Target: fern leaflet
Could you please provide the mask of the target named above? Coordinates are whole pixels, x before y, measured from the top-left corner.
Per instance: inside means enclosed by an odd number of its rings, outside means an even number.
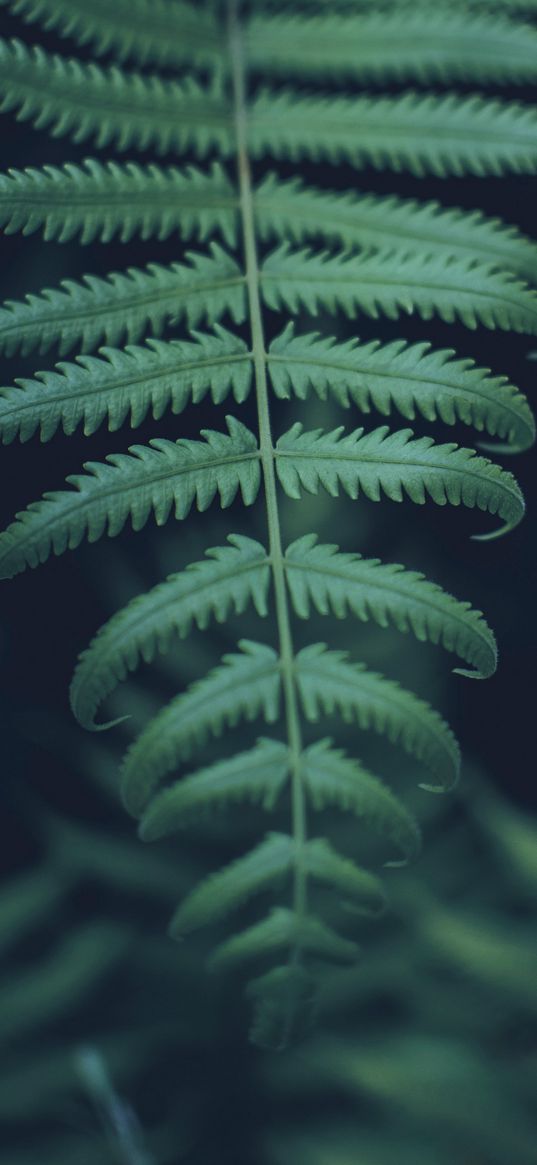
[[[55,136],[69,135],[78,144],[91,138],[100,149],[112,145],[122,152],[132,148],[143,150],[152,149],[159,155],[170,153],[180,154],[193,146],[199,156],[205,156],[217,146],[221,154],[228,155],[231,146],[228,113],[223,104],[221,91],[217,86],[205,87],[190,75],[182,82],[136,72],[127,72],[114,66],[105,67],[45,52],[39,46],[30,49],[20,41],[0,41],[0,110],[15,111],[18,120],[29,120],[38,129],[46,128]]]
[[[436,445],[431,437],[414,438],[411,429],[390,433],[385,425],[364,435],[362,428],[344,436],[342,427],[326,435],[319,430],[304,433],[298,421],[290,431],[279,439],[277,450],[277,469],[280,483],[289,497],[299,499],[301,487],[315,494],[320,486],[336,497],[340,487],[353,499],[362,491],[369,500],[379,501],[383,494],[392,501],[401,502],[406,497],[415,503],[423,505],[428,496],[438,505],[452,504],[478,508],[501,517],[505,524],[492,534],[477,536],[481,538],[497,537],[511,529],[521,521],[524,513],[524,503],[519,487],[511,474],[469,449],[460,448],[453,444]]]
[[[200,403],[209,394],[214,404],[220,404],[232,393],[236,402],[242,403],[248,395],[251,385],[251,360],[244,341],[215,324],[215,335],[192,334],[197,342],[148,340],[144,347],[127,346],[123,349],[101,348],[101,357],[79,356],[76,363],[57,364],[58,371],[37,373],[34,380],[18,379],[16,387],[0,390],[0,437],[6,445],[18,436],[22,442],[30,439],[38,430],[41,441],[51,440],[60,425],[68,436],[82,423],[86,435],[93,434],[106,419],[110,432],[120,429],[128,418],[132,429],[143,423],[149,411],[157,420],[169,409],[177,415],[191,402]]]
[[[492,675],[496,668],[497,654],[495,640],[481,613],[472,610],[470,604],[457,601],[422,575],[398,565],[385,564],[376,559],[365,560],[359,555],[341,553],[335,545],[318,545],[316,535],[306,535],[288,547],[285,558],[286,572],[293,606],[298,617],[308,619],[312,605],[321,614],[333,613],[338,618],[345,618],[349,610],[364,622],[371,618],[382,627],[393,625],[402,632],[412,631],[421,641],[441,642],[447,650],[454,651],[474,667],[473,671],[455,669],[461,675],[483,678]]]
[[[424,19],[424,10],[409,8],[405,12],[385,10],[344,17],[333,14],[308,17],[298,15],[256,16],[249,22],[246,33],[246,46],[251,63],[265,72],[310,78],[356,79],[366,83],[391,81],[445,82],[470,79],[474,82],[523,83],[535,80],[537,73],[537,33],[531,25],[515,23],[501,16],[475,15],[433,7]]]
[[[11,170],[0,176],[0,223],[7,235],[19,231],[28,236],[43,227],[46,241],[66,242],[78,236],[81,243],[108,242],[115,237],[126,244],[133,237],[165,239],[175,233],[203,240],[217,231],[231,247],[236,243],[236,201],[233,188],[223,168],[216,162],[206,171],[193,166],[183,169],[152,164],[144,166],[131,162],[121,164],[88,158],[81,165],[67,164],[63,167],[47,166],[40,169]]]
[[[218,493],[222,507],[229,506],[240,489],[245,505],[253,504],[260,485],[259,457],[255,438],[241,423],[229,417],[227,435],[208,430],[203,433],[205,441],[154,439],[149,446],[133,446],[128,454],[110,454],[105,463],[86,463],[86,476],[74,475],[67,479],[74,489],[46,494],[43,500],[31,504],[0,537],[0,577],[10,577],[29,566],[35,567],[52,553],[60,556],[67,548],[75,549],[85,537],[93,543],[105,532],[112,538],[120,533],[129,517],[134,530],[142,529],[152,512],[158,525],[165,524],[173,508],[176,519],[185,518],[194,502],[200,511],[206,510]]]
[[[297,654],[297,680],[305,716],[315,723],[323,712],[329,715],[338,711],[347,722],[356,721],[362,729],[380,733],[423,762],[440,781],[439,785],[424,784],[420,786],[438,791],[450,786],[457,780],[459,769],[459,750],[452,732],[438,714],[426,703],[394,683],[358,664],[348,662],[345,653],[326,650],[325,644],[312,644]]]
[[[290,90],[266,89],[253,101],[250,134],[250,149],[255,156],[270,155],[295,161],[306,158],[338,164],[343,161],[360,168],[368,164],[378,169],[409,170],[419,177],[430,172],[438,176],[470,174],[534,173],[537,169],[537,114],[533,107],[473,96],[440,96],[411,92],[395,97],[342,97],[306,95]]]
[[[144,809],[153,790],[166,774],[174,770],[181,760],[188,760],[194,750],[205,742],[210,734],[219,735],[226,725],[234,726],[242,719],[252,720],[261,713],[269,723],[278,719],[280,704],[280,677],[277,653],[271,647],[250,641],[240,641],[241,654],[224,656],[223,664],[162,710],[133,745],[126,756],[123,771],[123,794],[126,808],[136,816]]]
[[[355,963],[359,949],[355,942],[342,938],[333,930],[314,916],[302,916],[298,922],[293,911],[280,907],[273,909],[267,918],[221,944],[213,953],[210,964],[214,970],[229,970],[238,964],[282,951],[285,955],[297,944],[303,952],[338,963]]]
[[[262,288],[266,305],[277,310],[283,307],[294,313],[301,306],[316,316],[322,307],[333,313],[340,310],[352,318],[362,312],[376,320],[382,313],[392,319],[416,313],[425,321],[436,314],[448,324],[458,320],[473,330],[480,323],[489,328],[537,334],[537,293],[508,274],[469,260],[416,252],[380,251],[360,255],[317,253],[308,250],[294,251],[285,244],[265,259],[262,274]]]
[[[348,757],[340,750],[334,748],[330,741],[319,741],[304,751],[303,760],[303,776],[312,807],[319,812],[327,806],[336,806],[346,812],[350,811],[365,821],[368,827],[385,836],[401,851],[404,861],[415,857],[420,847],[420,832],[414,819],[392,792],[376,777],[370,773],[358,762]],[[400,864],[392,860],[391,865]]]
[[[212,617],[223,623],[231,610],[241,614],[251,602],[260,616],[266,616],[270,570],[265,549],[254,540],[232,534],[229,538],[230,545],[209,550],[205,561],[192,564],[184,571],[173,575],[150,591],[134,599],[102,628],[89,648],[81,657],[71,685],[71,706],[79,722],[86,728],[95,728],[94,715],[100,703],[126,675],[137,667],[140,661],[151,662],[157,650],[166,652],[174,635],[186,636],[194,622],[204,630]]]
[[[403,340],[382,345],[378,340],[361,345],[354,341],[342,343],[316,333],[296,335],[291,324],[270,345],[268,363],[274,390],[279,397],[287,398],[293,393],[301,400],[306,400],[312,388],[323,399],[331,393],[342,407],[349,407],[352,400],[364,414],[374,408],[385,416],[395,409],[407,419],[414,420],[418,416],[452,425],[458,421],[502,439],[506,443],[487,446],[505,452],[529,448],[535,440],[535,421],[526,398],[503,377],[491,377],[486,369],[480,369],[469,359],[456,359],[453,350],[431,350],[428,344],[407,345]]]
[[[244,318],[244,280],[235,260],[214,243],[209,255],[189,253],[190,265],[175,263],[167,267],[152,262],[144,269],[133,268],[108,275],[105,279],[87,275],[81,283],[64,279],[60,289],[47,289],[36,295],[28,295],[25,302],[8,301],[0,311],[0,349],[10,356],[19,350],[25,355],[36,349],[42,353],[57,344],[62,355],[79,343],[83,351],[90,351],[103,339],[113,346],[126,337],[129,342],[138,341],[148,327],[158,335],[166,324],[186,317],[191,328],[203,320],[213,323],[227,310],[238,323]]]
[[[29,23],[39,22],[47,29],[58,31],[62,36],[74,38],[81,45],[91,44],[93,52],[100,55],[113,51],[117,60],[133,59],[142,64],[153,63],[163,66],[175,66],[189,63],[193,57],[201,64],[213,62],[219,55],[218,27],[210,13],[202,9],[196,12],[191,5],[177,0],[116,0],[112,6],[104,0],[92,0],[91,7],[80,0],[0,0],[2,5],[11,9]]]
[[[287,782],[289,767],[288,749],[283,743],[272,739],[261,739],[254,748],[184,777],[155,795],[141,818],[139,832],[143,841],[151,841],[190,825],[193,819],[230,803],[249,800],[260,803],[267,811],[274,807]]]
[[[530,281],[535,281],[537,273],[537,245],[513,227],[509,227],[476,211],[443,208],[439,203],[385,196],[327,191],[308,186],[299,179],[281,181],[271,172],[255,192],[255,201],[258,229],[264,238],[292,239],[296,243],[302,243],[318,235],[347,247],[416,250],[469,259],[509,270]]]

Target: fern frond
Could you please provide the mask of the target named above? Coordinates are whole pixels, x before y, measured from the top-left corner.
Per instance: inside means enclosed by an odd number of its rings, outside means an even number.
[[[309,249],[295,250],[284,244],[265,259],[262,271],[262,290],[266,304],[276,310],[285,308],[294,313],[302,307],[315,316],[323,308],[333,313],[341,311],[353,319],[361,312],[376,320],[382,313],[392,319],[414,314],[425,320],[438,316],[449,324],[459,319],[467,328],[476,329],[479,323],[490,329],[509,330],[537,335],[537,293],[508,273],[466,258],[451,258],[447,255],[405,251],[377,251],[360,254],[316,252]]]
[[[305,843],[303,853],[306,871],[313,879],[327,886],[342,896],[343,900],[352,903],[353,909],[356,913],[371,914],[381,914],[386,906],[386,897],[380,880],[368,871],[358,866],[351,860],[339,854],[326,839],[313,838]]]
[[[141,661],[150,662],[158,651],[166,652],[175,636],[185,637],[194,623],[204,630],[212,617],[221,624],[231,612],[242,613],[251,602],[260,616],[266,616],[270,570],[265,549],[260,543],[241,535],[229,535],[229,545],[208,550],[206,559],[193,564],[130,602],[102,627],[88,649],[81,656],[71,684],[71,706],[76,719],[86,728],[96,728],[95,715],[100,705],[121,680],[137,667]]]
[[[252,896],[268,888],[291,872],[296,856],[296,843],[291,836],[271,832],[263,842],[252,851],[201,882],[179,907],[171,922],[170,933],[175,938],[207,924],[219,920]],[[366,914],[381,912],[385,906],[385,898],[378,879],[339,854],[323,839],[311,839],[304,844],[301,856],[306,870],[310,876],[351,900],[355,908]]]
[[[450,0],[449,7],[450,11],[459,5],[469,11],[478,11],[484,9],[491,11],[499,11],[512,14],[533,12],[537,10],[537,0]],[[416,0],[411,5],[410,0],[386,0],[385,7],[389,9],[396,8],[413,11],[418,7],[425,17],[439,8],[438,0]],[[334,0],[333,6],[334,11],[345,12],[349,10],[358,11],[365,9],[370,10],[371,0]],[[324,8],[326,0],[300,0],[301,9],[308,10],[315,10]],[[281,10],[283,0],[258,0],[259,7],[269,11],[275,8]]]
[[[469,80],[473,83],[529,83],[537,77],[537,32],[531,25],[513,22],[499,15],[475,14],[432,7],[426,16],[422,9],[409,6],[402,11],[386,9],[346,16],[331,12],[317,16],[289,15],[283,13],[277,16],[255,15],[247,25],[246,44],[250,63],[256,69],[289,77],[355,79],[364,83],[415,80],[421,83]]]
[[[253,1018],[249,1036],[255,1045],[267,1050],[282,1051],[291,1042],[304,1036],[312,1026],[316,1012],[317,988],[313,977],[302,967],[289,963],[277,967],[247,983],[247,993],[253,1004]]]
[[[125,244],[136,234],[145,240],[153,237],[162,241],[175,232],[187,240],[194,237],[204,240],[217,231],[232,248],[236,242],[236,196],[224,169],[216,162],[206,172],[194,166],[184,168],[99,161],[88,157],[82,164],[66,163],[62,168],[48,165],[41,168],[12,169],[0,176],[0,225],[8,235],[19,231],[28,236],[43,227],[45,241],[67,242],[76,237],[80,243],[107,242],[116,237]]]
[[[170,924],[171,937],[179,938],[193,930],[219,920],[240,906],[251,897],[281,881],[292,869],[296,847],[292,837],[281,833],[272,832],[257,846],[245,855],[204,879],[183,901],[175,913]]]
[[[251,389],[252,359],[244,342],[228,331],[215,325],[215,335],[191,332],[196,342],[148,340],[143,347],[127,346],[122,349],[101,349],[100,357],[78,356],[75,363],[59,363],[56,371],[36,373],[35,379],[17,379],[16,387],[0,389],[0,439],[7,445],[17,437],[24,443],[38,431],[41,442],[50,440],[61,424],[63,432],[70,436],[83,421],[85,435],[93,434],[106,419],[109,431],[120,429],[128,419],[132,429],[142,424],[150,410],[154,419],[160,419],[168,409],[178,415],[190,402],[199,403],[209,394],[215,404],[221,404],[231,393],[237,403],[243,403]]]
[[[89,462],[85,464],[86,475],[71,475],[67,480],[73,490],[48,492],[42,500],[31,504],[0,537],[0,577],[11,577],[29,566],[34,567],[48,558],[51,553],[60,555],[67,549],[75,549],[85,537],[93,543],[105,533],[112,538],[120,533],[129,517],[134,530],[142,529],[152,512],[158,525],[165,524],[173,508],[176,519],[184,518],[195,501],[199,511],[206,510],[218,493],[222,507],[229,507],[240,488],[244,504],[249,505],[255,500],[260,484],[259,456],[255,437],[244,425],[229,416],[227,435],[210,430],[201,431],[205,441],[155,439],[147,446],[132,446],[129,453],[110,454],[105,463]]]
[[[385,425],[365,434],[363,429],[344,435],[341,427],[326,435],[320,430],[304,431],[299,422],[277,441],[277,472],[282,487],[290,498],[299,499],[301,488],[315,494],[321,485],[331,496],[338,496],[340,486],[353,499],[362,491],[369,500],[379,501],[383,494],[392,501],[402,502],[405,497],[418,504],[424,504],[428,497],[438,505],[453,504],[483,510],[502,518],[504,525],[493,533],[479,538],[496,537],[513,528],[521,521],[524,513],[524,500],[513,475],[473,451],[450,443],[439,445],[430,437],[415,438],[409,429],[391,432]]]
[[[156,794],[150,802],[140,821],[139,834],[143,841],[152,841],[187,827],[197,817],[237,801],[259,802],[266,811],[273,808],[287,780],[289,767],[289,752],[287,746],[273,739],[261,738],[253,749],[195,772]]]
[[[376,559],[365,559],[359,554],[341,553],[336,545],[318,545],[316,535],[306,535],[289,545],[285,557],[286,575],[295,612],[300,618],[308,619],[312,607],[320,614],[332,613],[339,618],[345,618],[349,611],[363,621],[372,619],[381,627],[395,626],[401,632],[411,631],[419,640],[440,643],[472,666],[474,670],[456,669],[459,674],[486,679],[496,670],[497,652],[495,639],[481,613],[473,610],[469,603],[456,600],[439,586],[428,581],[423,574],[407,570],[399,564],[385,564]]]
[[[38,46],[30,48],[15,39],[11,41],[0,40],[0,110],[14,112],[18,120],[29,121],[38,129],[46,129],[55,137],[68,135],[74,142],[81,143],[91,138],[100,149],[113,144],[120,152],[135,147],[141,150],[153,149],[158,155],[184,152],[194,147],[198,157],[203,157],[216,148],[220,154],[227,155],[232,147],[229,114],[224,96],[218,86],[204,87],[191,75],[180,82],[135,72],[126,72],[114,65],[106,67],[48,53]]]
[[[376,673],[370,671],[362,664],[348,662],[345,652],[328,650],[324,644],[314,644],[301,650],[297,656],[297,679],[305,717],[315,723],[323,712],[330,715],[337,711],[348,722],[356,721],[363,730],[371,730],[383,735],[394,744],[398,744],[410,755],[423,762],[441,782],[439,786],[424,785],[420,787],[437,790],[452,786],[457,779],[460,763],[458,746],[451,731],[439,715],[428,704],[395,683]]]
[[[123,759],[121,796],[144,842],[170,835],[237,802],[289,814],[289,822],[187,892],[171,922],[177,939],[247,906],[245,929],[224,941],[211,958],[214,969],[261,962],[248,988],[254,1004],[253,1038],[264,1046],[283,1047],[293,1031],[305,1031],[315,1011],[321,960],[352,964],[360,948],[320,918],[310,884],[332,891],[346,916],[380,914],[386,900],[378,878],[311,831],[310,810],[343,809],[363,823],[403,865],[419,848],[418,824],[382,781],[326,739],[318,724],[330,716],[400,747],[431,780],[421,788],[443,792],[458,780],[458,743],[442,717],[417,695],[324,644],[294,645],[293,617],[352,615],[442,646],[460,658],[460,674],[482,678],[496,669],[496,641],[482,615],[412,570],[320,544],[309,532],[283,548],[281,492],[295,500],[307,492],[475,508],[499,517],[494,537],[520,522],[525,502],[513,476],[470,449],[387,428],[307,432],[297,423],[275,443],[270,398],[331,398],[344,407],[472,426],[506,452],[529,448],[537,430],[527,399],[505,378],[424,342],[337,340],[317,333],[295,335],[293,316],[335,314],[431,320],[537,335],[537,248],[515,228],[476,212],[392,196],[317,190],[291,176],[296,159],[433,175],[537,173],[537,110],[472,92],[420,92],[423,83],[525,84],[537,79],[537,29],[507,17],[524,10],[524,0],[469,0],[466,5],[415,0],[334,0],[329,14],[320,0],[256,0],[0,0],[0,9],[91,49],[87,61],[0,39],[0,108],[38,128],[104,149],[153,151],[149,162],[92,159],[0,173],[0,225],[9,234],[42,232],[46,241],[96,243],[198,238],[210,248],[175,261],[70,281],[0,306],[0,353],[80,349],[83,354],[0,390],[0,437],[5,444],[107,426],[112,431],[204,401],[243,403],[255,386],[255,433],[231,416],[224,433],[204,428],[199,439],[157,439],[93,463],[20,513],[0,538],[0,578],[99,537],[208,509],[212,502],[253,504],[262,490],[267,520],[266,546],[240,534],[133,600],[103,627],[79,660],[69,693],[75,718],[88,729],[100,729],[99,710],[121,680],[190,633],[248,612],[266,618],[273,603],[271,644],[240,639],[236,649],[147,721]],[[93,838],[65,838],[60,827],[60,866],[105,871],[106,854],[87,864]],[[289,902],[250,927],[250,899],[277,888]],[[268,308],[290,320],[269,346]],[[250,332],[250,345],[217,323],[225,314]],[[254,189],[257,159],[283,159],[282,177],[262,167]],[[183,320],[189,328],[185,340],[155,338]],[[255,738],[256,719],[275,726],[276,739]],[[204,747],[225,734],[221,756],[207,757]],[[386,95],[365,94],[362,83],[393,85]],[[184,156],[217,159],[202,169],[184,163]],[[183,165],[155,164],[165,154],[183,155]],[[163,870],[150,865],[150,881],[162,891]],[[111,856],[122,883],[128,856]],[[280,73],[297,81],[297,88],[278,86]],[[203,320],[214,329],[208,336],[194,330]],[[409,78],[419,90],[396,91]]]
[[[36,23],[63,36],[72,38],[80,45],[91,45],[92,52],[100,55],[112,52],[116,60],[134,59],[141,64],[154,63],[163,66],[212,63],[220,54],[221,37],[214,18],[208,9],[174,0],[114,0],[113,5],[104,0],[92,0],[90,6],[82,0],[0,0],[0,4],[9,8],[29,24]]]
[[[476,10],[487,8],[490,11],[500,11],[514,15],[521,13],[532,13],[537,11],[537,0],[450,0],[450,3],[457,3]],[[349,0],[354,5],[357,0]],[[337,1],[341,4],[341,0]]]
[[[501,174],[505,172],[533,173],[537,172],[537,113],[532,106],[486,99],[476,94],[469,96],[450,95],[440,96],[411,92],[392,97],[341,97],[310,95],[295,91],[265,89],[253,102],[250,123],[250,148],[256,156],[268,155],[294,161],[306,158],[337,163],[345,161],[358,168],[371,165],[378,169],[409,170],[418,176],[430,173],[443,177],[449,174]]]
[[[505,444],[485,447],[515,452],[529,448],[535,441],[535,419],[525,396],[504,377],[492,377],[487,369],[481,369],[468,359],[458,359],[452,349],[432,350],[428,343],[410,344],[398,340],[385,344],[373,340],[365,345],[353,340],[342,342],[314,333],[295,335],[293,325],[289,324],[270,346],[268,360],[271,379],[276,395],[285,399],[293,393],[301,400],[306,400],[312,387],[323,401],[331,393],[344,408],[356,402],[361,412],[369,413],[372,407],[387,416],[394,409],[411,421],[419,414],[428,421],[440,420],[449,425],[461,422],[500,438]]]
[[[257,190],[255,196],[256,216],[259,231],[264,238],[292,239],[296,243],[303,243],[313,236],[323,236],[348,248],[417,250],[475,260],[510,271],[531,282],[537,282],[537,244],[514,227],[505,225],[501,220],[488,217],[479,211],[447,208],[435,201],[420,201],[389,195],[371,195],[352,192],[343,194],[312,187],[296,177],[283,182],[273,173],[269,173]]]
[[[131,747],[124,761],[122,787],[125,806],[134,816],[139,816],[145,808],[151,794],[161,780],[206,741],[210,735],[220,735],[225,726],[234,726],[242,719],[252,720],[262,714],[269,723],[278,719],[280,692],[279,657],[271,647],[243,639],[239,644],[241,654],[224,656],[222,664],[174,700],[157,715]]]
[[[404,861],[412,860],[419,852],[421,837],[419,829],[413,817],[382,781],[370,773],[357,761],[346,756],[342,750],[334,748],[329,740],[320,740],[304,751],[301,763],[301,770],[310,801],[317,812],[327,807],[335,807],[353,814],[364,821],[367,827],[388,838],[402,854]],[[399,865],[398,861],[389,865]]]
[[[293,911],[279,907],[272,910],[265,919],[222,943],[214,950],[209,966],[214,970],[227,971],[239,964],[287,950],[295,945],[305,952],[338,963],[353,963],[360,952],[357,944],[336,934],[331,928],[314,916],[303,916],[299,919]]]
[[[108,344],[117,345],[125,336],[130,343],[139,340],[148,328],[158,334],[166,323],[175,323],[185,316],[191,328],[204,319],[213,324],[227,310],[237,323],[245,318],[244,278],[235,260],[213,242],[209,254],[188,252],[189,265],[174,262],[167,267],[152,262],[142,269],[130,268],[125,272],[114,272],[103,278],[91,275],[84,276],[82,282],[63,280],[59,289],[46,289],[36,295],[27,295],[25,302],[7,301],[0,309],[0,350],[10,356],[19,350],[25,355],[36,348],[42,354],[55,344],[63,355],[78,343],[85,352],[94,348],[104,339]]]

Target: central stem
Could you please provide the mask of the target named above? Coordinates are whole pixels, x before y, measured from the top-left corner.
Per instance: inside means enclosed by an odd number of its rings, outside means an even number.
[[[247,141],[247,116],[245,71],[237,0],[229,0],[229,37],[233,90],[238,174],[251,338],[256,387],[260,452],[264,479],[270,555],[274,584],[275,603],[286,723],[289,744],[293,829],[295,845],[294,896],[293,906],[298,918],[303,917],[306,909],[306,875],[304,867],[304,843],[306,839],[305,795],[301,772],[302,741],[294,664],[294,654],[281,534],[275,468],[275,456],[270,419],[266,353],[260,291],[259,267],[255,234],[252,180]],[[298,958],[299,951],[295,947],[294,958]]]

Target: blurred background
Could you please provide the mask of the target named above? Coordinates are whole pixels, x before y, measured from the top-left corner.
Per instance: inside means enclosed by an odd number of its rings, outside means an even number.
[[[187,887],[278,823],[244,807],[169,842],[144,847],[118,801],[117,772],[123,749],[165,700],[206,671],[243,635],[270,639],[271,628],[250,615],[191,637],[119,689],[109,706],[112,716],[129,711],[132,719],[110,734],[89,737],[70,718],[67,690],[77,656],[106,618],[132,597],[221,543],[231,530],[264,539],[262,508],[209,513],[76,551],[1,586],[0,633],[4,767],[0,856],[4,887],[0,900],[0,1043],[0,1116],[6,1165],[179,1165],[254,1165],[535,1165],[537,1032],[534,905],[537,886],[534,758],[537,553],[535,531],[537,463],[533,452],[502,462],[516,474],[528,500],[528,519],[507,538],[484,544],[469,541],[469,534],[488,528],[486,515],[456,510],[316,498],[283,505],[286,541],[315,529],[322,540],[419,570],[483,611],[499,637],[500,663],[497,675],[483,684],[450,675],[451,656],[391,631],[315,618],[297,628],[298,643],[326,639],[415,690],[443,712],[461,740],[465,764],[460,789],[442,799],[421,792],[412,765],[346,727],[337,738],[388,778],[423,826],[423,854],[411,868],[384,871],[391,905],[384,920],[360,925],[361,964],[323,983],[319,1028],[309,1041],[283,1056],[262,1055],[246,1043],[247,1015],[240,984],[212,979],[201,971],[213,935],[175,945],[166,936],[167,919]],[[71,277],[182,257],[184,243],[44,244],[38,236],[0,238],[0,297],[16,298]],[[534,234],[537,178],[433,180],[307,165],[300,173],[317,186],[399,193],[487,211]],[[424,339],[507,375],[533,400],[536,371],[528,339],[438,323],[322,320],[320,326],[304,316],[302,329],[321,326],[339,337]],[[45,490],[57,489],[84,461],[129,448],[132,433],[98,434],[2,448],[1,525]],[[54,140],[2,116],[2,168],[81,160],[93,151]],[[196,436],[204,425],[222,426],[222,413],[200,405],[143,425],[133,438]],[[313,400],[274,404],[274,427],[281,432],[297,419],[326,427],[359,424],[359,417]],[[328,814],[321,827],[348,849],[382,863],[355,823]],[[1,361],[1,384],[54,365],[51,357]],[[418,422],[415,430],[471,445],[471,432]],[[1,35],[38,36],[2,10]],[[68,51],[55,37],[39,34],[40,44]],[[267,312],[267,330],[276,335],[282,321]],[[247,401],[240,417],[254,420],[253,405]]]

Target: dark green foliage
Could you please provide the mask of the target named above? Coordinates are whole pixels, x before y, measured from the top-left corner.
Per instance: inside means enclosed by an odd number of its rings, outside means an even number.
[[[537,79],[537,33],[504,4],[467,13],[459,6],[340,4],[329,13],[305,6],[189,4],[166,0],[86,4],[64,0],[1,0],[11,11],[103,56],[103,63],[63,56],[16,40],[0,42],[1,108],[40,129],[103,149],[162,156],[166,161],[94,158],[0,175],[0,220],[7,233],[42,231],[46,240],[92,243],[193,239],[202,249],[109,274],[71,279],[0,308],[0,348],[7,355],[79,350],[74,358],[1,390],[0,427],[4,443],[76,433],[164,419],[204,400],[234,409],[195,439],[161,436],[95,463],[23,510],[0,538],[0,571],[5,578],[101,536],[186,517],[193,508],[265,505],[268,528],[256,527],[260,541],[222,529],[222,545],[127,605],[107,623],[81,658],[71,687],[72,708],[81,725],[96,729],[98,709],[122,679],[197,627],[271,614],[260,642],[249,635],[145,724],[127,751],[122,770],[122,797],[146,841],[183,829],[235,801],[287,816],[265,838],[187,891],[171,923],[176,938],[223,919],[226,929],[209,963],[215,970],[253,964],[249,993],[254,1002],[253,1038],[262,1045],[280,1048],[314,1018],[326,963],[355,963],[357,916],[381,913],[385,896],[375,876],[318,833],[318,812],[334,806],[393,844],[396,858],[415,856],[420,834],[411,814],[373,772],[327,740],[324,721],[333,714],[398,746],[418,763],[420,787],[437,790],[455,785],[459,766],[459,747],[442,717],[412,691],[309,635],[299,649],[293,615],[306,622],[312,612],[393,627],[456,653],[467,666],[462,675],[485,677],[496,669],[495,639],[480,613],[412,570],[320,543],[310,530],[288,545],[282,531],[284,498],[303,502],[306,494],[476,508],[501,520],[486,539],[514,528],[524,515],[523,496],[512,474],[469,448],[388,426],[321,429],[279,423],[278,402],[325,400],[361,412],[466,426],[495,439],[497,452],[527,450],[536,429],[528,401],[511,381],[448,349],[401,338],[371,339],[331,333],[347,320],[431,322],[536,336],[535,245],[497,219],[431,202],[313,187],[272,167],[308,161],[409,172],[417,178],[537,172],[537,115],[531,105],[452,87],[525,83]],[[286,904],[267,907],[260,922],[249,899],[274,889]],[[275,728],[267,738],[248,740],[249,723],[261,719]],[[207,760],[204,750],[214,737],[222,737],[222,757]],[[374,89],[396,82],[417,86],[385,94]],[[249,399],[248,426],[234,414]],[[228,915],[237,910],[238,930],[227,934]],[[370,93],[352,91],[355,83],[371,82]],[[314,334],[303,317],[322,321]]]

